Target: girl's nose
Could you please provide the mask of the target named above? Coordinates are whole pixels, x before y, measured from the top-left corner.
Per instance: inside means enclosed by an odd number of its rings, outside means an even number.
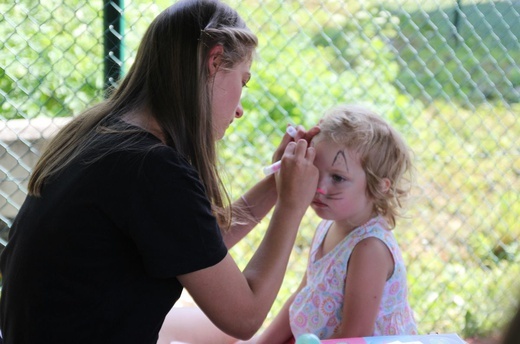
[[[244,111],[242,106],[241,103],[239,103],[235,111],[235,118],[239,118],[243,116]]]
[[[326,181],[324,175],[321,173],[320,173],[317,186],[316,193],[317,194],[326,195]]]

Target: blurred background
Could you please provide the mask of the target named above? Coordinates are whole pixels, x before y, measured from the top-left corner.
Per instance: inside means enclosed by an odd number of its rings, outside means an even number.
[[[252,78],[243,96],[244,117],[235,122],[219,145],[223,174],[234,199],[262,177],[262,167],[268,163],[288,123],[309,127],[315,125],[325,110],[339,103],[364,104],[377,111],[400,131],[414,150],[417,173],[416,187],[404,219],[399,219],[395,234],[401,246],[409,273],[410,299],[421,333],[456,333],[465,338],[492,335],[503,327],[517,307],[520,296],[520,201],[520,147],[517,140],[520,136],[520,1],[427,0],[423,1],[387,0],[342,1],[296,0],[233,1],[225,1],[236,8],[259,38],[258,55],[252,67]],[[163,0],[151,1],[1,0],[0,9],[0,244],[5,245],[9,228],[26,195],[29,174],[46,140],[73,116],[104,98],[106,85],[115,85],[131,64],[143,32],[156,15],[173,2]],[[309,244],[319,220],[310,209],[304,220],[279,297],[268,318],[269,322],[304,275]],[[248,261],[268,222],[267,218],[232,253],[242,266]]]

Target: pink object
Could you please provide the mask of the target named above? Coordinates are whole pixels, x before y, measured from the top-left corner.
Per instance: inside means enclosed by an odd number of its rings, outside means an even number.
[[[325,191],[319,188],[317,188],[316,192],[321,194],[325,195]]]

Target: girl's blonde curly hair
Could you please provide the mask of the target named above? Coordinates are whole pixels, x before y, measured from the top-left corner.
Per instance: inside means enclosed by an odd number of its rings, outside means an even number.
[[[377,114],[362,106],[354,105],[339,105],[327,111],[319,124],[321,132],[315,137],[314,141],[329,140],[358,153],[361,165],[366,174],[367,190],[368,196],[374,200],[374,211],[386,218],[391,228],[395,227],[396,217],[400,215],[404,200],[409,196],[411,190],[413,177],[412,152],[402,137],[393,127]],[[391,182],[388,190],[384,190],[381,186],[385,178]]]

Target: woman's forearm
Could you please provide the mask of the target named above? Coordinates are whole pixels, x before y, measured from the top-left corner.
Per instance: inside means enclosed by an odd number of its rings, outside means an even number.
[[[250,232],[271,210],[276,202],[277,198],[275,179],[273,175],[264,178],[233,203],[233,208],[239,209],[248,216],[242,216],[234,221],[229,230],[223,234],[225,243],[228,249],[232,247]]]

